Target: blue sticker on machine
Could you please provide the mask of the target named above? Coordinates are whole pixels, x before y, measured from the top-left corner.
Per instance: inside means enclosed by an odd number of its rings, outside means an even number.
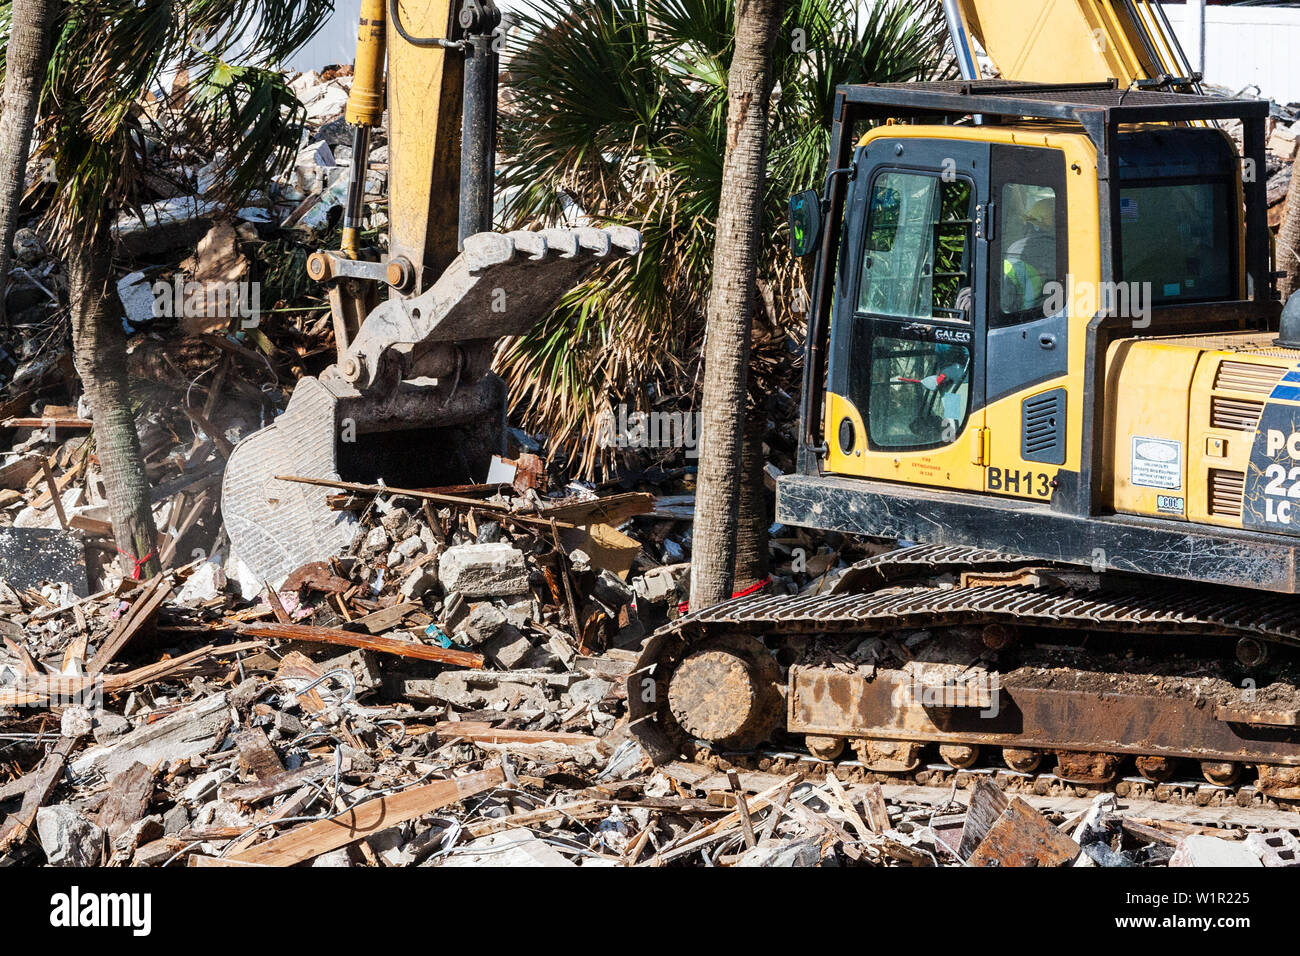
[[[1242,516],[1243,527],[1277,532],[1300,533],[1300,406],[1279,404],[1271,401],[1266,404],[1260,419],[1244,482]],[[1273,391],[1272,398],[1289,398],[1288,392],[1296,390],[1294,386],[1279,384]]]

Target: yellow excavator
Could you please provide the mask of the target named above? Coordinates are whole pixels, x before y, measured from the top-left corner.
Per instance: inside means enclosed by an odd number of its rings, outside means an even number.
[[[223,479],[222,515],[235,554],[259,580],[276,583],[304,564],[335,553],[353,539],[355,518],[329,508],[319,487],[282,480],[279,476],[421,488],[484,481],[492,455],[506,452],[505,386],[489,369],[496,340],[524,333],[568,291],[602,263],[639,253],[640,235],[628,227],[559,229],[495,233],[492,228],[500,13],[490,0],[363,0],[353,81],[345,117],[354,130],[349,186],[343,211],[341,249],[318,251],[307,260],[309,277],[327,284],[338,360],[321,374],[298,380],[284,412],[273,423],[239,442],[230,456]],[[389,150],[387,256],[360,247],[370,135],[386,121]]]
[[[946,0],[944,6],[962,80],[839,87],[825,188],[792,198],[789,217],[796,254],[815,256],[806,344],[797,471],[777,480],[778,522],[868,538],[880,547],[823,593],[738,599],[685,616],[650,638],[627,688],[635,733],[658,759],[682,753],[781,768],[798,759],[902,777],[986,770],[1037,788],[1119,786],[1213,803],[1300,799],[1300,576],[1300,300],[1278,303],[1265,193],[1267,102],[1206,96],[1157,4],[1116,0]],[[1000,76],[981,78],[975,42]]]

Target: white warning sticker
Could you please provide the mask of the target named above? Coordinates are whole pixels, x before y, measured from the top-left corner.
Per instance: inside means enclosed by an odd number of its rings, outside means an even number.
[[[1182,465],[1183,447],[1181,442],[1165,439],[1134,436],[1132,440],[1132,447],[1130,480],[1133,485],[1147,487],[1167,489],[1179,489],[1182,485]]]

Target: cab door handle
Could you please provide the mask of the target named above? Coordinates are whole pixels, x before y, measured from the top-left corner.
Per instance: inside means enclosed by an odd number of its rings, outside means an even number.
[[[1056,346],[1056,335],[1048,333],[1044,333],[1039,335],[1039,344],[1042,349],[1047,350],[1053,350]]]

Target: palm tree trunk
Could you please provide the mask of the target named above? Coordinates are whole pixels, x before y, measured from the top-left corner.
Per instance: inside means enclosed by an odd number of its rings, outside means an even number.
[[[11,27],[5,62],[5,75],[2,104],[3,120],[0,124],[0,326],[6,322],[4,301],[18,212],[23,192],[31,139],[46,63],[46,47],[56,7],[56,0],[14,0],[11,10]]]
[[[690,603],[695,610],[721,602],[731,596],[735,571],[748,363],[760,237],[773,47],[781,20],[782,0],[736,0],[735,48],[728,79],[727,139],[713,261],[714,269],[708,310],[702,412],[702,439],[693,536]]]
[[[1280,279],[1279,286],[1283,302],[1300,286],[1300,176],[1293,171],[1284,211],[1284,216],[1279,233],[1276,246],[1276,267],[1287,274]],[[1296,165],[1300,169],[1300,161]]]
[[[738,591],[746,590],[766,580],[769,572],[767,531],[771,521],[768,511],[764,475],[763,439],[765,431],[765,421],[763,415],[750,413],[745,422],[741,461],[737,537],[735,551],[734,588]]]
[[[121,566],[128,576],[144,578],[160,572],[156,546],[157,533],[150,508],[149,486],[145,473],[131,405],[127,376],[126,343],[117,296],[109,286],[111,262],[108,222],[104,222],[93,237],[73,241],[68,247],[67,262],[75,364],[92,409],[96,452],[108,494],[110,515]]]

